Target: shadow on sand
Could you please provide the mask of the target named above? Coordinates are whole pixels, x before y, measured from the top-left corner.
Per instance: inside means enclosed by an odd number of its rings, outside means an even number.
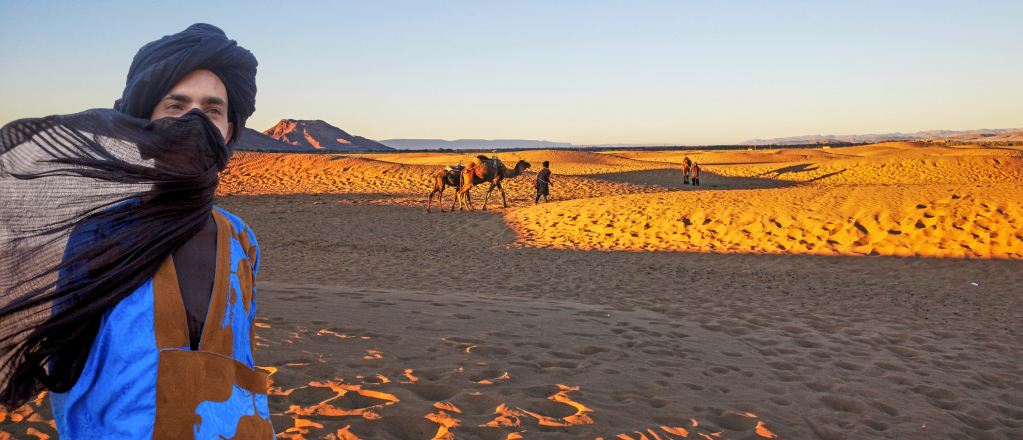
[[[695,186],[684,184],[684,173],[682,169],[667,168],[663,169],[632,171],[616,173],[598,174],[579,176],[606,181],[650,186],[654,185],[677,190],[726,190],[749,189],[770,189],[794,186],[799,182],[795,182],[759,177],[736,177],[724,176],[707,171],[701,169],[701,186]]]

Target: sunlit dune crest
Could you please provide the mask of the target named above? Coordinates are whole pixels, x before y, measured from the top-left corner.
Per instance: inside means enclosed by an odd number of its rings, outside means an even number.
[[[559,385],[563,390],[548,399],[569,405],[573,407],[578,411],[575,414],[561,418],[556,418],[541,415],[522,410],[526,413],[538,419],[540,425],[549,426],[568,426],[584,424],[592,424],[593,420],[585,413],[592,412],[592,410],[572,400],[568,395],[568,391],[578,390],[578,387],[568,387]]]
[[[436,408],[453,412],[458,413],[463,412],[449,402],[436,402],[434,405]]]
[[[695,419],[691,419],[692,427],[688,429],[681,427],[661,426],[657,429],[651,428],[618,434],[614,437],[623,440],[648,440],[663,439],[688,438],[693,434],[699,437],[711,439],[726,438],[723,431],[710,431],[698,432],[699,424]],[[757,420],[755,426],[750,429],[758,436],[764,438],[777,438],[778,436],[771,432],[763,421]],[[743,414],[737,413],[732,413],[733,416],[744,417],[750,419],[756,419],[756,416],[748,413]]]
[[[415,371],[412,369],[406,369],[404,372],[404,376],[409,380],[406,382],[401,382],[404,383],[413,383],[418,381],[419,379],[412,374]]]
[[[362,379],[365,383],[374,384],[380,384],[392,382],[388,378],[382,375],[378,374],[370,377],[361,376],[357,376],[358,379]]]
[[[756,433],[761,436],[767,438],[775,438],[778,436],[773,433],[767,429],[762,421],[758,421],[756,428]]]
[[[383,357],[381,352],[377,350],[367,350],[367,355],[362,358],[367,359],[382,359],[382,356]]]
[[[971,194],[939,188],[890,188],[884,191],[852,187],[749,191],[729,193],[679,193],[655,197],[639,196],[610,200],[595,206],[582,201],[525,209],[509,216],[527,243],[580,249],[693,251],[712,252],[925,256],[938,257],[1022,258],[1023,251],[1023,207],[1012,199],[1023,195],[1017,187],[972,188]]]
[[[364,390],[358,385],[347,385],[334,381],[327,381],[323,382],[313,382],[308,385],[314,387],[328,388],[338,394],[311,407],[301,407],[294,404],[287,412],[299,416],[309,416],[314,415],[339,417],[340,416],[360,416],[367,419],[379,419],[380,417],[377,412],[385,406],[394,404],[399,401],[395,396],[370,390]],[[384,401],[382,404],[351,410],[340,409],[330,404],[330,402],[351,392]]]
[[[493,420],[481,426],[494,427],[507,427],[512,428],[521,426],[520,418],[525,416],[525,413],[519,410],[512,409],[508,408],[505,404],[501,404],[496,408],[495,413],[499,416]]]
[[[684,437],[688,437],[688,432],[683,428],[677,427],[673,427],[661,426],[660,428],[667,433],[677,435]]]
[[[454,434],[449,430],[460,425],[460,421],[448,415],[443,410],[436,413],[428,414],[425,418],[439,424],[440,426],[437,433],[432,440],[454,440]]]
[[[344,428],[338,430],[336,434],[331,433],[326,436],[325,439],[330,440],[361,440],[349,431],[350,427],[349,425]]]

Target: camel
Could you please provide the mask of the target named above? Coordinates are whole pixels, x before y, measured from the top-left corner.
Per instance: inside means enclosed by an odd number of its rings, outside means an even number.
[[[434,175],[434,186],[428,200],[427,212],[430,212],[431,204],[434,194],[437,194],[438,200],[438,205],[440,206],[441,212],[445,212],[442,203],[442,196],[445,189],[450,186],[454,188],[456,192],[456,199],[452,205],[451,211],[454,211],[458,199],[457,194],[459,189],[460,177],[460,173],[465,167],[449,167],[447,169],[440,171]],[[461,211],[461,206],[458,207]]]
[[[486,182],[491,183],[482,209],[485,210],[491,194],[495,187],[500,189],[504,208],[508,207],[504,190],[500,183],[505,179],[517,177],[532,166],[523,160],[518,161],[513,169],[509,169],[497,159],[488,159],[484,156],[477,156],[479,165],[472,163],[462,171],[462,185],[456,194],[460,209],[466,202],[469,210],[474,209],[468,196],[472,187]]]

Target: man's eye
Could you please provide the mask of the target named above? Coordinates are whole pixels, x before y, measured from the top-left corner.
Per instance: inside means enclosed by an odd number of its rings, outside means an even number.
[[[172,104],[168,107],[168,109],[179,110],[183,108],[180,105],[176,104]]]
[[[219,115],[221,114],[221,110],[216,108],[211,109],[207,110],[208,113]]]

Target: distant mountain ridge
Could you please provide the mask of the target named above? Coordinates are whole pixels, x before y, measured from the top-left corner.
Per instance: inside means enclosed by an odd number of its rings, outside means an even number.
[[[1008,129],[984,129],[960,131],[946,130],[935,130],[910,133],[868,134],[858,135],[809,135],[768,139],[753,139],[742,142],[737,145],[766,145],[773,144],[777,145],[846,142],[850,143],[871,142],[880,142],[896,140],[915,140],[960,139],[966,137],[975,140],[982,140],[983,135],[998,135],[1023,131],[1023,128],[1012,128]]]
[[[532,149],[555,148],[569,148],[574,146],[570,143],[562,142],[554,142],[539,140],[520,140],[516,139],[502,140],[467,139],[452,140],[430,139],[388,139],[381,142],[398,149],[422,150],[441,149]]]
[[[631,144],[624,143],[589,145],[577,145],[566,142],[554,142],[542,140],[502,139],[493,140],[479,139],[444,140],[440,139],[393,139],[376,141],[359,136],[354,136],[321,120],[306,120],[282,119],[279,123],[262,133],[247,128],[235,148],[242,150],[313,151],[333,151],[352,152],[356,151],[429,150],[447,149],[454,150],[538,149],[593,148],[618,148],[640,146],[661,146],[657,143]],[[942,139],[962,141],[1023,141],[1023,128],[985,129],[959,131],[949,130],[935,130],[910,133],[868,134],[858,135],[809,135],[767,139],[753,139],[742,142],[736,145],[781,145],[880,142],[899,140],[938,140]]]

